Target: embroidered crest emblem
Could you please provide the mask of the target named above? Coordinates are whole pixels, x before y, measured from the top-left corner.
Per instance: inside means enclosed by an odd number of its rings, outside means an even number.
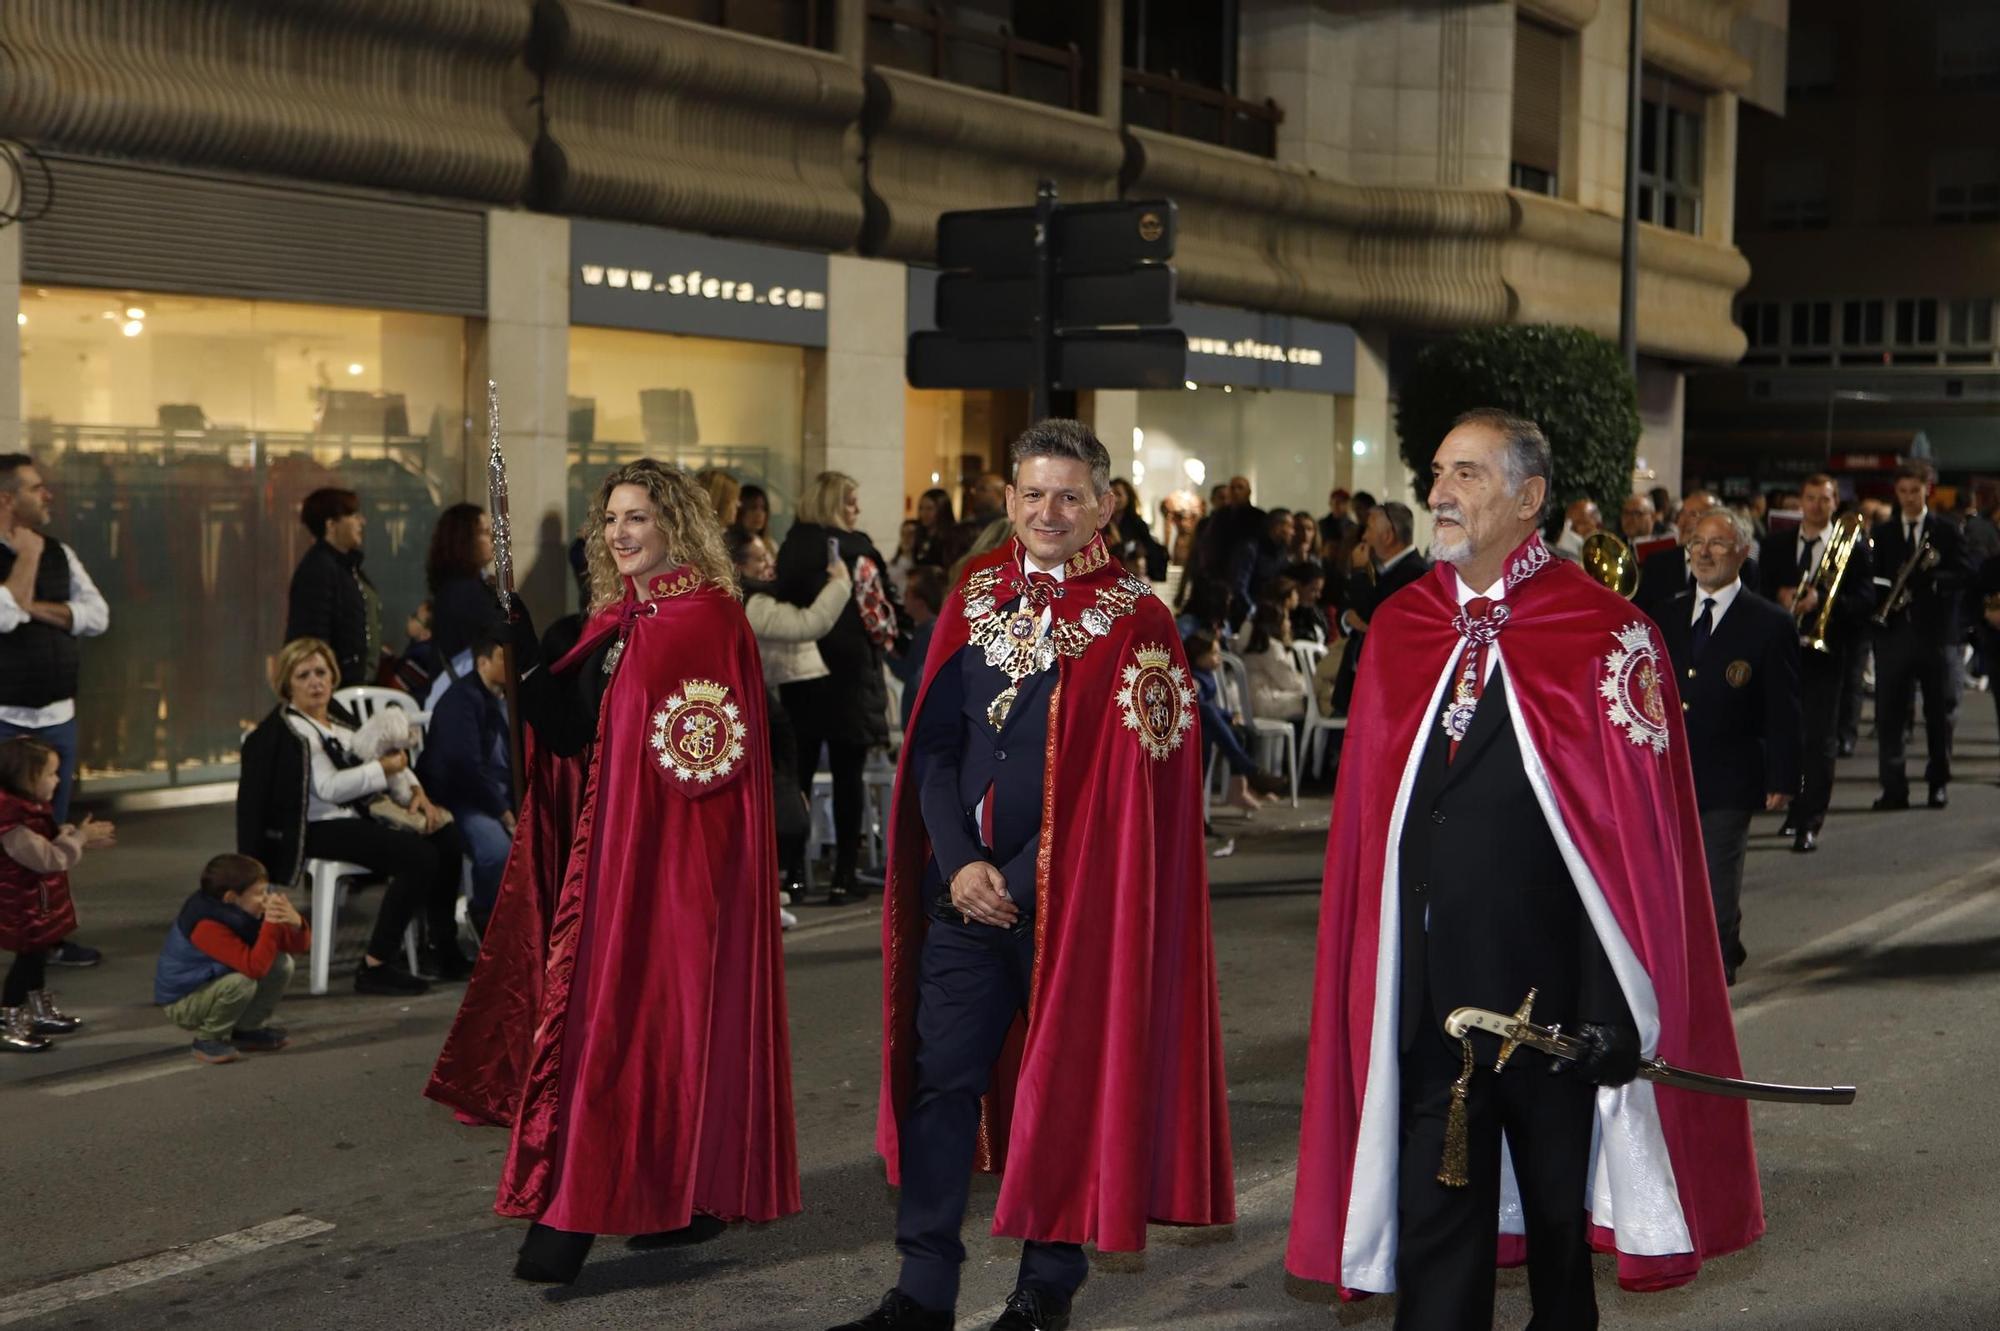
[[[1619,648],[1607,655],[1605,673],[1599,692],[1608,703],[1607,718],[1636,745],[1651,747],[1656,754],[1664,754],[1668,746],[1668,730],[1659,651],[1646,624],[1634,623],[1614,633]]]
[[[662,768],[677,779],[705,785],[729,775],[745,755],[746,726],[742,722],[738,706],[729,699],[729,689],[718,682],[697,679],[687,681],[680,692],[667,698],[652,717],[651,745]]]
[[[1122,689],[1114,696],[1122,710],[1124,726],[1135,733],[1142,747],[1154,760],[1164,760],[1177,749],[1194,724],[1196,695],[1186,671],[1174,662],[1170,650],[1164,645],[1152,644],[1136,647],[1131,661],[1121,670]]]
[[[1752,668],[1748,661],[1739,659],[1730,663],[1725,670],[1725,678],[1728,684],[1735,688],[1742,688],[1748,684],[1752,676]]]

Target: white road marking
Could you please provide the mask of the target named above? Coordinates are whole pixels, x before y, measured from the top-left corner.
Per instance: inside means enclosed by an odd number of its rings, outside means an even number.
[[[116,1293],[286,1243],[328,1232],[334,1224],[297,1214],[58,1282],[0,1298],[0,1326],[52,1313],[82,1302]]]
[[[57,1097],[68,1097],[183,1073],[202,1066],[188,1054],[179,1061],[151,1064],[101,1076],[63,1083],[46,1089],[44,1093]]]

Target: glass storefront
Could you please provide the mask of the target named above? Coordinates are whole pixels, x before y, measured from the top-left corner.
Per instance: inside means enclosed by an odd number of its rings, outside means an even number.
[[[914,516],[916,498],[931,487],[945,488],[951,495],[955,515],[964,516],[966,490],[983,472],[1006,471],[1010,444],[1030,424],[1030,396],[1024,392],[905,389],[905,465],[903,517]]]
[[[571,535],[582,531],[598,484],[609,469],[647,456],[689,468],[720,467],[745,484],[761,485],[771,497],[773,533],[781,536],[792,520],[802,482],[807,355],[821,354],[796,346],[579,326],[570,329],[569,372],[568,499]]]
[[[25,288],[20,299],[23,439],[56,492],[52,531],[76,550],[111,605],[111,631],[85,645],[79,701],[80,767],[97,792],[233,777],[243,731],[269,710],[265,660],[282,645],[291,572],[311,539],[296,517],[304,495],[325,485],[356,490],[367,516],[367,571],[382,595],[384,639],[399,649],[406,618],[425,594],[423,564],[435,513],[459,497],[465,430],[465,328],[458,317],[194,296],[65,288]]]

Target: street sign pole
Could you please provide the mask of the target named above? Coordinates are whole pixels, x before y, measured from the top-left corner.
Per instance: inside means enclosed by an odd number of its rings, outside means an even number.
[[[1038,183],[1035,217],[1035,301],[1033,324],[1035,379],[1031,387],[1031,420],[1044,420],[1050,415],[1054,373],[1054,343],[1053,332],[1055,263],[1052,251],[1053,227],[1058,190],[1053,180],[1045,178]]]

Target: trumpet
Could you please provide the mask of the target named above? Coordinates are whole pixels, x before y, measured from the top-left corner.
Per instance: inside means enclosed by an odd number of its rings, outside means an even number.
[[[1902,565],[1883,604],[1873,617],[1874,624],[1879,627],[1886,627],[1890,618],[1910,606],[1912,591],[1909,583],[1915,572],[1935,569],[1941,561],[1940,553],[1931,545],[1928,528],[1921,536],[1916,547]]]
[[[1828,539],[1827,549],[1810,581],[1797,589],[1793,605],[1802,645],[1811,650],[1831,655],[1834,650],[1826,638],[1833,610],[1847,567],[1858,544],[1866,538],[1865,521],[1859,513],[1850,513],[1836,522]],[[1803,608],[1808,587],[1817,593],[1818,599],[1809,609]]]

